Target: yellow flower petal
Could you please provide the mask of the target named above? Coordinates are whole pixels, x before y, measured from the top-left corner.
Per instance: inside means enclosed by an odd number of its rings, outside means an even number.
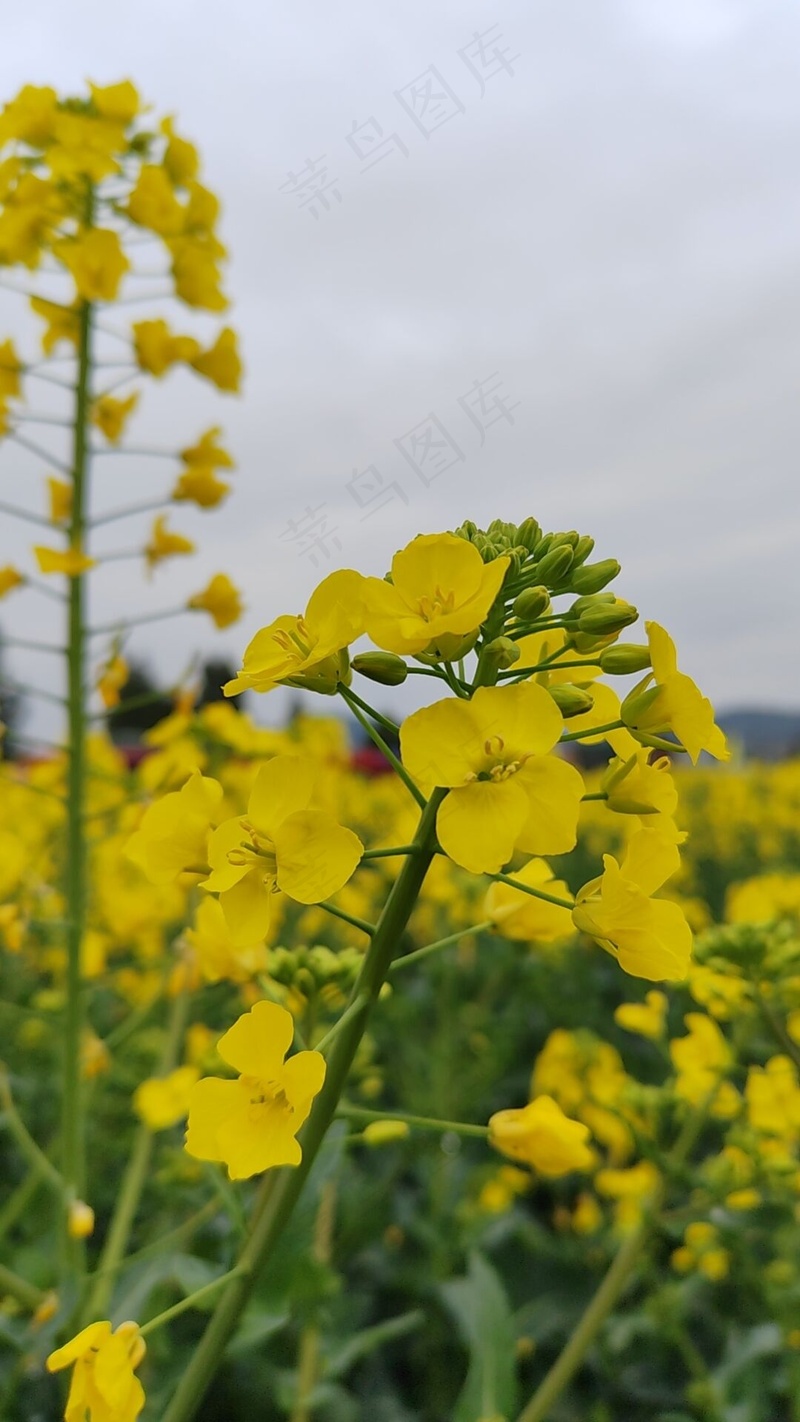
[[[277,860],[277,883],[281,890],[297,901],[309,904],[321,902],[342,887],[352,875],[363,853],[363,844],[352,831],[340,825],[328,814],[318,811],[303,811],[287,817],[273,835]]]
[[[442,848],[454,862],[474,873],[496,873],[511,859],[515,843],[528,815],[528,804],[525,793],[515,778],[503,781],[477,781],[450,791],[440,807],[437,816],[437,832]]]
[[[219,1055],[239,1072],[265,1080],[271,1080],[282,1074],[284,1060],[294,1037],[294,1024],[291,1014],[284,1008],[275,1003],[260,1001],[247,1013],[243,1014],[216,1044]]]

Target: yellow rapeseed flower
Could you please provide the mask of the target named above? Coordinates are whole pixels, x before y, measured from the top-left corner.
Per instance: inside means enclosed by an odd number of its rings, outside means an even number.
[[[245,690],[267,692],[279,684],[304,685],[316,690],[335,691],[338,682],[349,675],[346,663],[340,654],[364,632],[364,612],[362,599],[363,577],[355,571],[344,569],[333,573],[323,580],[312,595],[303,616],[283,615],[256,633],[246,649],[240,673],[223,688],[227,697]]]
[[[528,855],[557,854],[569,851],[575,844],[583,781],[578,771],[566,762],[548,755],[560,737],[564,720],[547,691],[534,683],[478,689],[470,701],[448,697],[407,717],[400,732],[402,759],[411,776],[426,794],[436,785],[450,790],[437,812],[437,831],[443,850],[458,864],[475,873],[499,871],[516,850]]]
[[[212,1077],[199,1080],[192,1091],[185,1150],[197,1159],[225,1162],[231,1179],[245,1179],[277,1166],[301,1164],[302,1152],[296,1136],[324,1082],[326,1063],[320,1052],[302,1051],[285,1061],[295,1031],[291,1013],[274,1003],[262,1001],[238,1019],[216,1044],[219,1055],[241,1075],[235,1081]]]
[[[259,768],[248,803],[246,818],[227,819],[212,833],[207,851],[212,872],[200,886],[217,894],[235,943],[251,943],[266,936],[273,916],[272,901],[277,889],[301,903],[317,904],[339,890],[352,875],[364,850],[358,837],[323,811],[310,808],[317,773],[311,761],[293,756],[277,756]]]
[[[218,629],[226,628],[236,622],[242,614],[243,606],[240,593],[226,574],[217,574],[210,581],[204,590],[192,596],[187,603],[189,608],[208,612]]]
[[[392,583],[376,578],[365,578],[363,590],[366,630],[379,648],[399,654],[415,654],[426,650],[445,656],[454,652],[466,636],[477,632],[495,601],[511,559],[503,555],[485,565],[477,547],[451,533],[419,535],[392,559]]]
[[[47,1369],[52,1373],[74,1365],[64,1417],[66,1422],[135,1422],[145,1405],[145,1393],[134,1373],[145,1353],[145,1344],[135,1322],[123,1322],[113,1332],[109,1321],[94,1322],[79,1333],[67,1344],[51,1353],[46,1360]]]
[[[589,1170],[596,1159],[588,1143],[590,1133],[588,1127],[567,1117],[552,1097],[543,1094],[521,1109],[504,1110],[494,1114],[489,1120],[489,1141],[492,1146],[511,1159],[531,1166],[541,1175],[555,1177],[577,1170]]]

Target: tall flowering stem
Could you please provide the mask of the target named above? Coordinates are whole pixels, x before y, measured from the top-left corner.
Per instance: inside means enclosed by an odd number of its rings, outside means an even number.
[[[204,1335],[161,1422],[188,1422],[199,1414],[199,1408],[256,1283],[289,1220],[337,1110],[358,1047],[436,851],[436,815],[444,793],[436,789],[423,810],[410,853],[387,898],[351,996],[351,1006],[359,999],[364,1006],[349,1017],[334,1041],[327,1063],[326,1079],[301,1138],[303,1154],[299,1167],[266,1177],[249,1235],[236,1266],[237,1272],[219,1302]]]
[[[67,944],[66,1001],[62,1119],[62,1169],[66,1187],[64,1225],[66,1245],[64,1257],[79,1265],[83,1255],[83,1241],[70,1239],[67,1229],[69,1200],[84,1194],[85,1150],[81,1048],[83,1021],[83,999],[81,975],[81,949],[86,911],[85,760],[86,723],[85,654],[86,630],[86,574],[80,573],[69,580],[67,639],[67,691],[68,741],[66,871]],[[76,387],[75,391],[70,542],[72,549],[83,550],[89,492],[88,420],[91,400],[92,336],[93,306],[89,301],[81,302]],[[93,193],[89,187],[86,214],[87,227],[92,223]]]

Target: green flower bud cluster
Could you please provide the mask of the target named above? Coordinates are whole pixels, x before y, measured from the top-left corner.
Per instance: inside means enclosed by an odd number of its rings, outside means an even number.
[[[620,571],[620,564],[612,558],[593,564],[586,563],[594,548],[594,540],[589,536],[579,534],[576,530],[544,533],[535,518],[528,518],[518,525],[495,519],[485,531],[468,519],[455,531],[455,535],[475,544],[486,563],[502,555],[510,556],[512,564],[509,574],[513,590],[517,592],[538,585],[553,593],[573,592],[582,595],[602,590]]]
[[[283,986],[293,988],[307,995],[317,992],[330,984],[348,988],[354,982],[364,957],[356,948],[344,948],[335,952],[325,945],[300,945],[296,948],[274,947],[268,954],[267,972],[270,978]]]

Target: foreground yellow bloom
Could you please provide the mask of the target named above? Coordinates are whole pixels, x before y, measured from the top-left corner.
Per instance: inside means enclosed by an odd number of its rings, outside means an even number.
[[[727,760],[730,754],[722,730],[714,723],[714,712],[710,701],[704,697],[692,679],[678,671],[676,649],[667,632],[655,622],[646,622],[652,670],[625,699],[622,705],[622,718],[633,733],[657,735],[672,731],[695,764],[703,750],[720,760]],[[653,679],[656,685],[648,687]]]
[[[153,884],[166,884],[172,882],[183,872],[205,873],[209,833],[222,799],[222,788],[217,781],[195,771],[180,791],[169,793],[146,810],[139,828],[129,839],[125,851],[126,857],[139,866]]]
[[[320,1052],[303,1051],[285,1061],[295,1031],[291,1013],[276,1004],[261,1001],[239,1019],[217,1043],[218,1054],[241,1074],[236,1081],[205,1077],[192,1089],[186,1144],[187,1153],[199,1159],[225,1162],[231,1179],[244,1179],[277,1166],[301,1164],[302,1150],[295,1138],[324,1082],[326,1063]]]
[[[399,733],[403,762],[412,777],[426,794],[437,785],[450,791],[438,810],[437,831],[442,848],[456,863],[473,872],[498,872],[516,850],[528,855],[565,853],[574,846],[583,782],[576,768],[547,754],[557,742],[564,726],[561,715],[547,691],[534,683],[478,689],[470,701],[446,698],[407,717]]]
[[[92,1323],[64,1346],[49,1355],[45,1364],[51,1373],[74,1365],[63,1422],[135,1422],[144,1407],[145,1393],[134,1373],[145,1353],[145,1344],[134,1321],[121,1323],[113,1332],[109,1321]]]
[[[687,975],[692,944],[692,932],[678,904],[650,897],[679,866],[679,856],[674,839],[656,829],[642,829],[633,836],[621,866],[611,855],[603,856],[604,874],[579,890],[573,918],[576,927],[594,938],[617,959],[624,971],[636,976],[655,981],[684,979]]]
[[[247,647],[239,675],[223,688],[228,697],[249,689],[265,693],[279,684],[305,685],[314,690],[335,691],[338,682],[348,676],[346,661],[340,654],[365,631],[362,597],[364,579],[359,573],[345,569],[332,573],[314,590],[303,616],[283,615],[258,632]]]
[[[555,1177],[577,1170],[589,1170],[594,1162],[594,1155],[588,1144],[590,1133],[588,1127],[567,1117],[552,1097],[543,1094],[521,1109],[499,1111],[489,1121],[489,1143],[510,1159],[532,1166],[541,1175]]]
[[[477,547],[463,539],[446,533],[418,536],[392,559],[392,583],[375,578],[364,579],[363,595],[366,614],[366,629],[374,642],[383,649],[403,655],[427,650],[444,656],[453,653],[466,635],[478,632],[498,594],[510,561],[509,557],[500,557],[485,565]]]
[[[338,824],[328,813],[309,808],[314,791],[315,769],[308,760],[292,756],[276,756],[259,769],[248,803],[247,817],[225,820],[209,838],[208,857],[212,872],[200,886],[220,895],[220,903],[234,943],[250,944],[266,936],[273,916],[272,900],[278,889],[302,904],[320,903],[341,888],[352,875],[363,853],[363,844],[353,832]]]

